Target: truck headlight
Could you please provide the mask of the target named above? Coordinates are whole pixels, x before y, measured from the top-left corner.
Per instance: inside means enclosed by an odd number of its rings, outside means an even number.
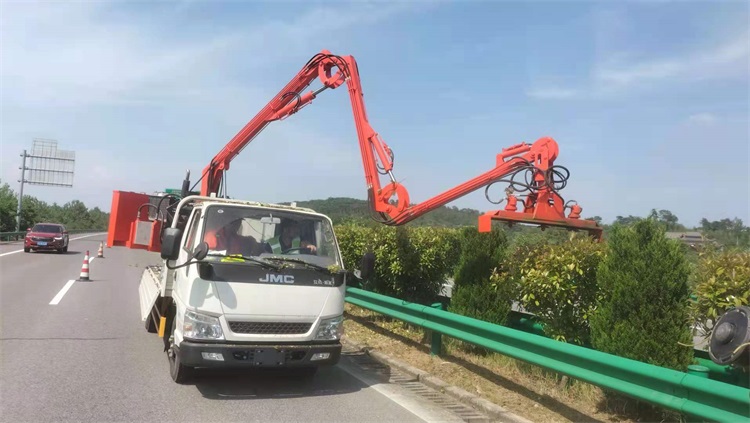
[[[201,314],[191,311],[186,311],[183,323],[183,336],[187,338],[198,339],[203,339],[220,340],[224,339],[222,329],[218,318]]]
[[[315,339],[316,340],[338,340],[342,336],[344,331],[343,324],[343,315],[332,318],[326,319],[321,320]]]

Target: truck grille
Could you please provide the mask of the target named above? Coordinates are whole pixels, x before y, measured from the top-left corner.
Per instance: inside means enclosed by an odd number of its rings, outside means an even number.
[[[308,332],[312,324],[313,323],[270,322],[229,322],[229,326],[233,333],[248,334],[303,334]]]

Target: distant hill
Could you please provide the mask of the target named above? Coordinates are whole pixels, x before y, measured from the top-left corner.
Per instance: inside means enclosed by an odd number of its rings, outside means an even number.
[[[332,198],[301,201],[297,201],[297,206],[310,208],[331,218],[334,224],[355,221],[364,223],[373,222],[370,218],[369,206],[366,200],[343,197],[330,197]],[[407,224],[413,226],[440,226],[445,227],[468,226],[476,226],[478,216],[482,213],[478,210],[443,206],[428,213]]]

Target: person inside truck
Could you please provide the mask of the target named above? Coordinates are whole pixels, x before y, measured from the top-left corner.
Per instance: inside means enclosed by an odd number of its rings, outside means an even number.
[[[206,236],[210,248],[214,250],[226,250],[226,255],[232,255],[237,254],[245,256],[256,256],[263,252],[263,246],[257,242],[255,238],[251,236],[244,236],[240,234],[240,228],[242,223],[242,219],[237,219],[230,222],[210,236]]]
[[[315,245],[307,240],[300,239],[300,226],[298,221],[291,219],[283,219],[280,225],[280,230],[279,235],[268,240],[269,248],[271,253],[278,254],[284,253],[292,249],[296,249],[300,248],[305,249],[311,254],[315,254],[317,249]]]

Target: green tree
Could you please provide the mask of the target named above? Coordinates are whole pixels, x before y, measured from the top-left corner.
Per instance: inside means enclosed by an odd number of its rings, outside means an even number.
[[[598,267],[597,278],[602,294],[597,311],[590,318],[592,345],[598,350],[624,357],[678,370],[685,371],[693,357],[689,304],[688,269],[685,258],[677,241],[665,238],[665,228],[654,219],[645,219],[628,227],[617,225],[613,228],[609,241],[607,256]],[[639,403],[637,411],[650,414],[655,411],[652,407]]]
[[[510,312],[514,296],[511,285],[498,283],[490,280],[495,272],[504,266],[503,259],[507,245],[507,237],[504,231],[495,226],[489,233],[480,233],[475,227],[467,227],[460,230],[460,257],[454,273],[454,288],[450,307],[452,312],[500,325],[504,325]],[[469,347],[470,352],[482,350]]]
[[[494,268],[500,265],[507,245],[507,235],[495,226],[489,233],[480,233],[475,227],[466,227],[461,230],[460,237],[461,241],[460,256],[454,279],[457,291],[464,285],[478,284],[487,285]]]
[[[689,323],[689,307],[688,269],[678,242],[665,238],[664,228],[652,219],[647,219],[628,227],[614,226],[609,243],[609,253],[599,267],[597,277],[603,296],[598,309],[591,319],[593,345],[598,349],[625,357],[685,371],[692,357],[692,348],[683,347],[680,343],[692,345]]]
[[[620,216],[616,216],[616,218],[614,222],[614,224],[619,225],[630,225],[635,223],[643,219],[644,218],[636,216],[630,215],[626,216],[628,217]]]
[[[716,241],[722,245],[746,249],[750,247],[750,227],[745,226],[742,220],[738,218],[730,219],[727,218],[716,221],[710,221],[703,217],[700,223],[705,236]]]
[[[604,244],[596,242],[585,236],[574,236],[567,242],[560,244],[545,244],[532,247],[530,254],[520,260],[517,282],[520,289],[520,301],[524,308],[539,317],[544,324],[546,334],[560,341],[586,345],[590,342],[589,317],[595,308],[600,291],[597,282],[596,274],[598,266],[605,254]]]
[[[12,232],[16,230],[16,219],[17,197],[11,188],[7,183],[3,183],[0,187],[0,232]]]

